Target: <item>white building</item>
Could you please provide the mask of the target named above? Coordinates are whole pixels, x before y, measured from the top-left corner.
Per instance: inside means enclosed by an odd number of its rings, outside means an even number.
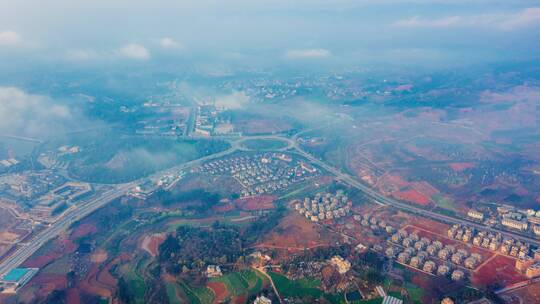
[[[525,230],[528,228],[528,224],[529,223],[511,219],[509,218],[504,218],[501,223],[505,226],[508,227],[520,230]]]
[[[264,296],[260,295],[262,296],[258,296],[253,303],[256,304],[272,304],[272,301]]]
[[[470,217],[477,220],[483,220],[484,218],[484,214],[476,210],[472,209],[470,209],[467,214]]]

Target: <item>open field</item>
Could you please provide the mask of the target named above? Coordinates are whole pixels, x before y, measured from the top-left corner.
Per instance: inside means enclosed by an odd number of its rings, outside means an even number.
[[[267,287],[269,283],[266,278],[255,270],[249,269],[245,269],[229,273],[217,278],[211,278],[207,284],[207,287],[213,290],[216,296],[216,300],[221,299],[233,298],[238,299],[246,296],[258,294],[262,289]]]
[[[317,288],[320,284],[320,282],[312,280],[300,279],[302,280],[290,280],[284,275],[273,272],[268,272],[273,281],[277,289],[281,296],[286,297],[301,297],[310,296],[314,298],[318,298],[322,296],[323,292]]]
[[[295,212],[292,212],[283,219],[275,229],[259,243],[258,243],[253,247],[260,248],[268,248],[283,249],[291,251],[300,251],[305,249],[328,246],[330,243],[331,238],[328,234],[328,232],[322,231],[320,227],[304,218],[304,217]]]
[[[283,148],[287,146],[287,143],[283,141],[279,140],[269,139],[252,139],[242,142],[242,145],[246,148],[250,150],[261,151],[268,151],[275,150]]]
[[[475,285],[486,286],[497,283],[504,286],[519,282],[526,280],[526,277],[515,269],[515,259],[499,254],[483,265],[475,271],[471,280]]]

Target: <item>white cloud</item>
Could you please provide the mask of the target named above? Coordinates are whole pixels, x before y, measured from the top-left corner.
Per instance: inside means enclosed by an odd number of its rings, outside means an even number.
[[[139,44],[128,44],[120,49],[118,52],[119,55],[126,58],[137,60],[146,60],[150,59],[150,52],[143,46]]]
[[[29,94],[15,87],[0,87],[0,132],[7,135],[38,136],[44,136],[68,129],[66,124],[75,123],[79,120],[74,118],[72,111],[66,106],[55,103],[51,99],[44,96]]]
[[[23,40],[21,36],[16,32],[8,30],[6,31],[0,31],[0,46],[14,46],[19,45],[21,44]]]
[[[517,28],[521,28],[530,26],[540,24],[540,7],[536,7],[532,8],[528,8],[518,13],[508,17],[504,22],[500,25],[502,29],[508,30],[512,30]]]
[[[96,51],[88,49],[79,49],[75,50],[68,50],[67,53],[67,59],[71,61],[87,61],[97,59],[102,56],[96,52]]]
[[[400,20],[395,23],[396,26],[405,27],[450,27],[459,25],[463,22],[462,17],[458,16],[454,16],[441,18],[437,19],[425,19],[418,16],[415,16],[408,19]]]
[[[165,49],[183,49],[183,45],[172,38],[168,37],[165,37],[160,39],[160,46]]]
[[[328,50],[319,48],[315,48],[313,49],[296,49],[287,51],[286,56],[289,59],[316,59],[330,57],[332,53]]]
[[[444,28],[467,27],[480,27],[489,29],[506,30],[514,30],[540,24],[540,8],[536,7],[532,7],[514,13],[498,14],[487,14],[460,16],[459,15],[436,18],[425,18],[418,16],[396,21],[393,25],[400,27],[423,28]]]
[[[241,91],[236,91],[228,95],[217,97],[215,103],[216,106],[225,107],[229,109],[239,109],[244,107],[250,100],[249,96],[247,96],[245,92]]]

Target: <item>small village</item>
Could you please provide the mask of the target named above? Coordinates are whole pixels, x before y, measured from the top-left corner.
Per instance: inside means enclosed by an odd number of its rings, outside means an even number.
[[[201,172],[213,175],[231,175],[243,188],[239,196],[246,197],[261,194],[272,193],[319,175],[319,171],[312,166],[308,165],[295,157],[282,153],[258,153],[256,154],[238,156],[211,161],[204,164],[199,168]]]

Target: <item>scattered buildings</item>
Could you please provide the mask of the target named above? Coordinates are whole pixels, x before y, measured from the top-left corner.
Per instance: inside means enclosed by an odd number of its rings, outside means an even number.
[[[219,265],[208,265],[207,267],[206,274],[208,278],[211,278],[218,277],[222,276],[222,271]]]
[[[484,214],[480,212],[473,209],[472,209],[468,211],[467,215],[473,219],[480,220],[481,222],[484,218]]]
[[[383,298],[382,304],[402,304],[403,302],[403,300],[390,296],[387,296]]]
[[[532,278],[540,276],[540,262],[535,262],[535,263],[531,265],[526,269],[525,274],[528,278]]]
[[[330,264],[336,267],[338,271],[340,274],[344,274],[348,272],[349,271],[351,267],[351,263],[340,256],[333,256],[330,261]]]
[[[262,296],[258,296],[253,303],[254,304],[272,304],[272,302],[269,298],[265,298],[267,297],[260,295]]]

